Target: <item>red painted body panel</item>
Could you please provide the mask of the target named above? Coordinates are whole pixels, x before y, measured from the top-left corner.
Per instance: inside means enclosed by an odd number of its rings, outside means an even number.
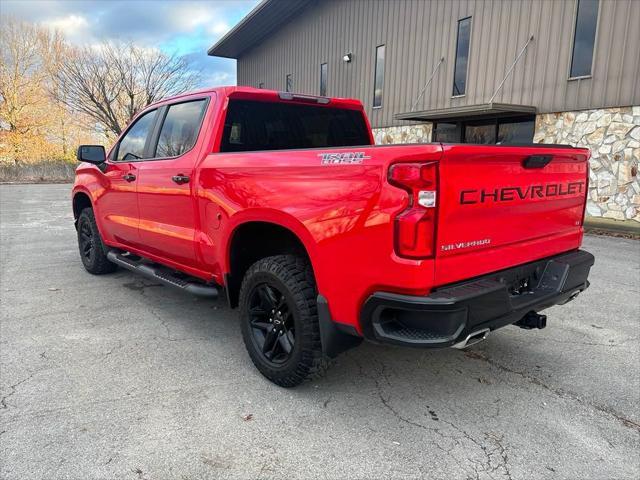
[[[83,163],[78,169],[74,191],[89,193],[103,238],[108,245],[129,250],[185,272],[223,285],[229,269],[229,246],[235,230],[244,223],[254,221],[275,223],[292,231],[304,245],[311,260],[320,293],[327,299],[333,320],[360,328],[358,319],[361,306],[371,293],[378,291],[423,295],[435,287],[578,248],[582,238],[582,219],[586,194],[588,151],[575,149],[432,144],[393,146],[379,146],[230,153],[219,153],[223,122],[229,97],[279,102],[278,93],[246,88],[228,87],[191,94],[192,98],[212,97],[195,148],[179,158],[120,164],[109,162],[105,172]],[[388,166],[397,162],[422,162],[437,161],[439,181],[437,203],[435,257],[421,260],[400,259],[394,252],[394,216],[408,207],[408,192],[387,183]],[[322,164],[319,154],[328,152],[363,152],[367,158],[360,164]],[[533,185],[582,183],[564,195],[527,197]],[[553,155],[553,161],[542,169],[523,169],[522,160],[531,155]],[[360,102],[333,98],[326,107],[362,109]],[[128,167],[139,176],[132,190],[118,180]],[[178,174],[190,175],[191,183],[178,186],[170,178]],[[472,203],[483,188],[488,201]],[[460,204],[461,191],[476,191],[464,197],[470,203]],[[492,202],[494,190],[505,198]],[[119,217],[134,218],[124,223]]]
[[[437,244],[436,284],[445,284],[546,257],[579,247],[582,239],[582,219],[587,188],[588,164],[588,151],[560,148],[516,147],[502,146],[448,145],[444,147],[444,157],[440,165],[440,174],[443,179],[440,186],[439,226]],[[521,165],[526,157],[542,154],[554,156],[552,162],[540,169],[526,169]],[[479,199],[477,191],[482,189],[486,192],[485,203],[460,204],[461,191],[469,192],[464,200],[473,201]],[[575,184],[571,193],[546,196],[546,188],[552,194],[557,185]],[[446,246],[475,241],[481,245],[458,249],[445,250]],[[492,201],[494,192],[504,196],[504,201]],[[536,186],[543,187],[544,198],[537,195],[539,190],[530,190]],[[535,194],[524,199],[527,189]],[[517,186],[519,191],[503,189]],[[482,243],[487,238],[491,243]]]

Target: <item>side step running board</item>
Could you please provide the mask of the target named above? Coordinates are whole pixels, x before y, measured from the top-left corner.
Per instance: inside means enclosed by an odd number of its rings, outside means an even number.
[[[137,257],[132,258],[124,254],[113,251],[109,251],[107,255],[108,259],[114,263],[124,268],[141,274],[151,279],[156,280],[167,286],[180,289],[197,296],[215,298],[218,296],[218,289],[214,286],[204,284],[190,281],[180,278],[172,273],[169,269],[153,264],[146,263],[142,260],[137,259]]]

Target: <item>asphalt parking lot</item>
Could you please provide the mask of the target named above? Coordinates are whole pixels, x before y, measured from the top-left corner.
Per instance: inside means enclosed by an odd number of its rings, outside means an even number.
[[[235,314],[222,301],[203,300],[160,286],[124,270],[98,278],[84,272],[78,256],[69,198],[70,185],[0,185],[1,278],[0,369],[0,477],[4,479],[107,479],[288,478],[595,479],[640,478],[640,241],[587,236],[584,247],[596,256],[591,288],[572,303],[548,310],[548,328],[530,332],[513,327],[504,328],[470,350],[421,351],[366,344],[339,357],[325,378],[289,391],[270,384],[255,370],[244,350]]]

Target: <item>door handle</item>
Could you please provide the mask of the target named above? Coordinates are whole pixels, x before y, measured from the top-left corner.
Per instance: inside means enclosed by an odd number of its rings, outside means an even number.
[[[533,155],[526,158],[522,163],[523,167],[527,169],[542,168],[552,161],[553,157],[550,155]]]
[[[172,180],[176,183],[180,185],[181,184],[189,183],[190,177],[182,174],[178,174],[178,175],[172,177]]]
[[[134,174],[128,173],[124,175],[123,174],[122,179],[123,179],[128,182],[131,182],[135,180],[136,178],[136,176]]]

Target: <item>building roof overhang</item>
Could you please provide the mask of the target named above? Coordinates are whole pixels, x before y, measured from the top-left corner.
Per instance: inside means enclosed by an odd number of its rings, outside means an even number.
[[[465,119],[480,119],[486,117],[507,116],[529,114],[536,114],[536,107],[525,105],[497,103],[487,103],[483,104],[467,105],[446,108],[398,113],[394,117],[398,120],[431,121],[432,122],[443,121],[449,121],[453,122]]]
[[[287,22],[304,8],[315,0],[263,0],[226,34],[207,51],[208,55],[213,56],[238,59],[243,52],[253,47],[272,32]]]

